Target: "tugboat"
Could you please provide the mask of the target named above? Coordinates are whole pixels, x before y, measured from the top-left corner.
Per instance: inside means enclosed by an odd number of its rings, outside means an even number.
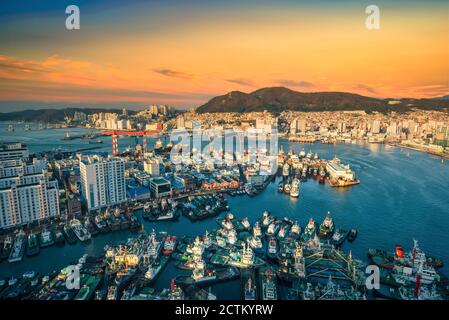
[[[325,239],[326,239],[332,236],[334,229],[334,225],[332,219],[330,215],[330,212],[328,212],[322,224],[320,225],[318,234],[320,238]]]
[[[38,238],[39,237],[35,234],[32,233],[28,235],[28,241],[26,253],[29,257],[39,254],[40,250],[39,242]]]
[[[301,237],[303,241],[307,241],[314,238],[316,233],[316,226],[314,221],[313,218],[310,218],[308,223],[304,230],[304,232]]]
[[[49,230],[45,230],[41,232],[40,237],[40,247],[42,248],[46,247],[51,246],[54,244],[54,235],[53,231]]]
[[[300,180],[296,178],[294,178],[292,182],[290,193],[290,196],[295,198],[299,197],[300,191]]]

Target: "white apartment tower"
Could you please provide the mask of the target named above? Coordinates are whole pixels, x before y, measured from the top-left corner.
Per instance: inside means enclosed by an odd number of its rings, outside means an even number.
[[[100,156],[87,156],[80,159],[80,167],[82,191],[83,200],[89,212],[90,211],[113,205],[123,203],[126,199],[125,174],[125,164],[120,158],[112,157],[105,158]]]
[[[1,178],[0,183],[2,186],[0,189],[0,228],[6,228],[26,224],[34,221],[57,216],[60,214],[59,207],[59,191],[57,181],[49,179],[48,175],[45,171],[39,174],[34,174]]]

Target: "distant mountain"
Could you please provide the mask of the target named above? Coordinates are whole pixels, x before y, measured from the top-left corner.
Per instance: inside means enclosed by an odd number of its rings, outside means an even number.
[[[54,122],[63,121],[65,116],[72,117],[75,112],[83,112],[87,114],[87,115],[100,112],[111,112],[120,113],[123,111],[120,109],[115,109],[93,108],[66,108],[64,109],[47,109],[27,110],[5,113],[0,113],[0,121],[23,121],[27,122],[31,121],[46,122]],[[133,114],[133,111],[128,110],[128,113]]]
[[[305,93],[296,91],[283,87],[270,87],[257,90],[250,93],[245,93],[238,91],[233,91],[221,96],[214,97],[205,104],[201,106],[196,111],[200,113],[212,112],[250,112],[266,110],[275,113],[285,110],[300,111],[326,111],[349,110],[364,110],[368,112],[377,111],[381,112],[394,111],[402,112],[414,108],[438,110],[449,108],[449,100],[425,99],[381,99],[369,97],[351,93],[339,92],[323,92]],[[396,100],[397,104],[388,104],[389,100]]]

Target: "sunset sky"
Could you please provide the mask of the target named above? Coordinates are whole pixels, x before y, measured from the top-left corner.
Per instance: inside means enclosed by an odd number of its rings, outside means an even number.
[[[412,1],[298,1],[251,1],[177,0],[145,1],[91,0],[81,1],[3,0],[0,9],[0,112],[30,108],[80,106],[123,107],[138,108],[154,103],[164,103],[178,107],[197,107],[212,97],[233,90],[250,92],[262,87],[285,86],[297,91],[347,91],[375,97],[435,97],[449,94],[449,4],[448,0]],[[65,27],[65,7],[71,4],[79,5],[81,13],[81,29],[69,31]],[[380,6],[380,30],[368,30],[365,26],[365,7],[371,4]]]

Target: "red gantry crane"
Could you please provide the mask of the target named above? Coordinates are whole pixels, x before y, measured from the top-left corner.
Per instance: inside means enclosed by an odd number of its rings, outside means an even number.
[[[103,131],[102,134],[105,135],[111,135],[112,137],[112,155],[117,157],[119,153],[118,148],[118,140],[119,136],[125,135],[130,136],[142,136],[143,138],[143,148],[144,152],[147,152],[147,144],[146,137],[152,135],[156,135],[162,133],[158,130],[150,131],[128,131],[115,130],[111,131]]]

